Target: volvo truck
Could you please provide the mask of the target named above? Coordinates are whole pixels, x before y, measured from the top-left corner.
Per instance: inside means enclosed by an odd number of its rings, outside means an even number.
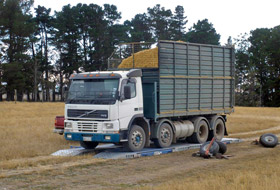
[[[151,145],[164,148],[169,147],[172,143],[181,142],[202,143],[214,137],[219,141],[227,134],[226,126],[227,114],[234,112],[234,47],[228,47],[169,41],[159,41],[157,45],[158,51],[158,68],[140,68],[114,69],[103,71],[86,72],[71,75],[70,79],[71,83],[65,107],[64,135],[66,140],[79,141],[82,147],[93,150],[99,143],[111,143],[120,144],[130,151],[139,151]]]

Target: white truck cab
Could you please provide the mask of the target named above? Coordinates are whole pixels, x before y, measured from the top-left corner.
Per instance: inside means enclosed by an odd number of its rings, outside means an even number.
[[[129,71],[116,71],[92,72],[73,74],[70,78],[71,82],[65,107],[65,136],[66,140],[80,141],[81,145],[85,148],[95,148],[100,142],[105,143],[122,143],[127,144],[128,148],[133,151],[142,149],[146,141],[149,142],[149,140],[143,132],[149,134],[149,131],[146,131],[141,128],[139,133],[137,129],[132,136],[133,142],[128,143],[128,131],[135,120],[140,120],[148,125],[148,123],[143,115],[143,100],[142,85],[141,81],[142,71],[137,69],[133,69]]]

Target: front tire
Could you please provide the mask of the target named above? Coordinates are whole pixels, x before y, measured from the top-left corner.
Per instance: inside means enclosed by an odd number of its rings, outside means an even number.
[[[170,125],[166,123],[163,123],[159,128],[157,136],[157,139],[154,140],[155,145],[160,148],[165,148],[169,147],[172,143],[173,137],[173,133],[172,129]]]
[[[137,125],[133,125],[129,133],[128,137],[128,141],[124,143],[124,147],[129,151],[133,152],[140,151],[144,148],[146,140],[146,136],[144,131],[143,128]]]
[[[80,141],[80,144],[83,148],[88,149],[95,149],[98,145],[100,143],[96,142],[84,141]]]

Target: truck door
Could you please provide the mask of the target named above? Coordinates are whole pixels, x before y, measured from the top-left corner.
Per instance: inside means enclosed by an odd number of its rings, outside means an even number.
[[[137,85],[141,85],[142,84],[137,84],[137,80],[134,78],[130,79],[126,79],[122,80],[120,97],[121,101],[119,104],[119,112],[120,128],[124,130],[126,130],[130,121],[134,115],[136,115],[140,113],[143,113],[143,107],[141,111],[139,107],[138,93],[142,93],[142,90],[141,92],[137,92],[139,91],[137,87]],[[131,90],[131,98],[129,99],[125,99],[124,94],[124,86],[126,85],[130,86]]]

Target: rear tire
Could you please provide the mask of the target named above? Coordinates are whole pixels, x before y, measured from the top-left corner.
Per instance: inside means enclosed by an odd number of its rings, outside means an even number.
[[[169,147],[172,143],[173,137],[173,131],[170,125],[166,123],[163,123],[159,128],[157,136],[157,139],[154,140],[155,145],[160,148],[165,148]]]
[[[220,141],[224,138],[225,130],[225,125],[224,121],[220,118],[218,118],[215,117],[211,119],[217,119],[214,122],[213,127],[212,125],[213,129],[212,131],[211,129],[208,140],[210,140],[214,137],[216,141]],[[212,122],[213,121],[209,122],[212,123]]]
[[[209,127],[206,121],[204,119],[206,118],[200,117],[194,121],[194,133],[189,137],[187,137],[187,141],[191,143],[203,143],[207,141],[209,133]]]
[[[137,125],[133,125],[129,133],[128,137],[128,141],[124,143],[124,146],[126,150],[133,152],[140,151],[144,148],[146,140],[146,137],[145,132],[142,127],[141,127]]]
[[[95,149],[98,145],[100,143],[96,142],[84,141],[80,141],[80,144],[83,148],[88,149]]]

